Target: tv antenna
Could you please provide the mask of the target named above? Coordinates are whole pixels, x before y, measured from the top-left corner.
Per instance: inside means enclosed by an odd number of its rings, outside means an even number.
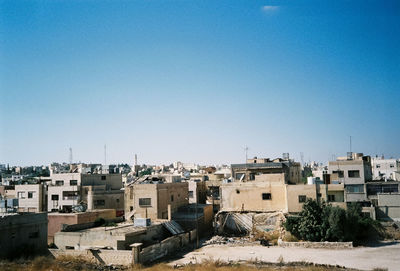
[[[107,165],[107,161],[106,150],[106,143],[104,146],[104,165]]]

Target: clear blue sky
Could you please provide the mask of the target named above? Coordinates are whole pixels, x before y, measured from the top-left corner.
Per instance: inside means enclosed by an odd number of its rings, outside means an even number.
[[[134,153],[138,153],[139,163],[166,163],[177,161],[205,163],[235,163],[244,161],[244,146],[249,145],[249,156],[276,157],[287,151],[298,160],[302,151],[305,159],[326,162],[333,154],[344,155],[349,148],[349,136],[353,136],[353,151],[400,157],[400,1],[249,1],[75,1],[71,0],[23,1],[0,1],[0,162],[12,165],[47,164],[53,161],[61,162],[69,159],[69,147],[73,148],[74,161],[103,162],[103,145],[107,144],[107,162],[133,162]]]

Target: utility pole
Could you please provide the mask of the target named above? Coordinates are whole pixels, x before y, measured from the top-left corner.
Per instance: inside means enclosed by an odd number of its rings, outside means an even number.
[[[244,147],[246,161],[247,164],[248,156],[248,151],[249,149],[247,145]]]

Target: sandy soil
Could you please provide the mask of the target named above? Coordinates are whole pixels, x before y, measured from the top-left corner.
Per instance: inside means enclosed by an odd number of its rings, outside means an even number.
[[[229,245],[208,245],[184,255],[183,258],[171,262],[171,264],[177,264],[198,263],[202,261],[211,259],[216,260],[237,262],[238,261],[246,261],[257,260],[267,262],[279,262],[279,258],[282,256],[284,262],[302,261],[321,264],[338,265],[350,268],[354,268],[362,270],[371,270],[375,268],[386,268],[391,271],[400,271],[400,242],[388,242],[375,247],[360,247],[349,249],[317,249],[266,247],[259,245],[227,246]]]

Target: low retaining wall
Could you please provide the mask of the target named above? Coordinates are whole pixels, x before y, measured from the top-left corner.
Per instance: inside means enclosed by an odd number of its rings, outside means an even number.
[[[351,242],[286,242],[279,239],[278,242],[278,246],[281,247],[289,247],[310,248],[321,248],[338,249],[342,249],[353,248],[353,243]]]
[[[104,250],[100,249],[96,250],[85,250],[81,251],[77,250],[67,250],[53,249],[49,249],[50,253],[56,258],[60,256],[65,256],[80,257],[86,260],[96,262],[107,265],[123,265],[128,266],[133,264],[133,255],[132,251],[128,250]]]
[[[129,266],[138,263],[137,260],[141,263],[146,263],[151,262],[168,255],[174,253],[181,248],[188,245],[191,238],[189,233],[185,233],[167,238],[158,243],[141,249],[141,243],[136,247],[131,250],[110,250],[98,249],[76,250],[49,249],[50,253],[56,258],[60,256],[66,256],[81,257],[86,260],[96,262],[107,265],[120,265]],[[192,238],[195,237],[195,233],[192,233]]]
[[[143,248],[140,253],[139,258],[141,263],[146,263],[151,262],[173,253],[182,247],[187,245],[189,242],[189,237],[190,239],[189,233],[185,233],[170,237],[164,240],[159,243]]]

